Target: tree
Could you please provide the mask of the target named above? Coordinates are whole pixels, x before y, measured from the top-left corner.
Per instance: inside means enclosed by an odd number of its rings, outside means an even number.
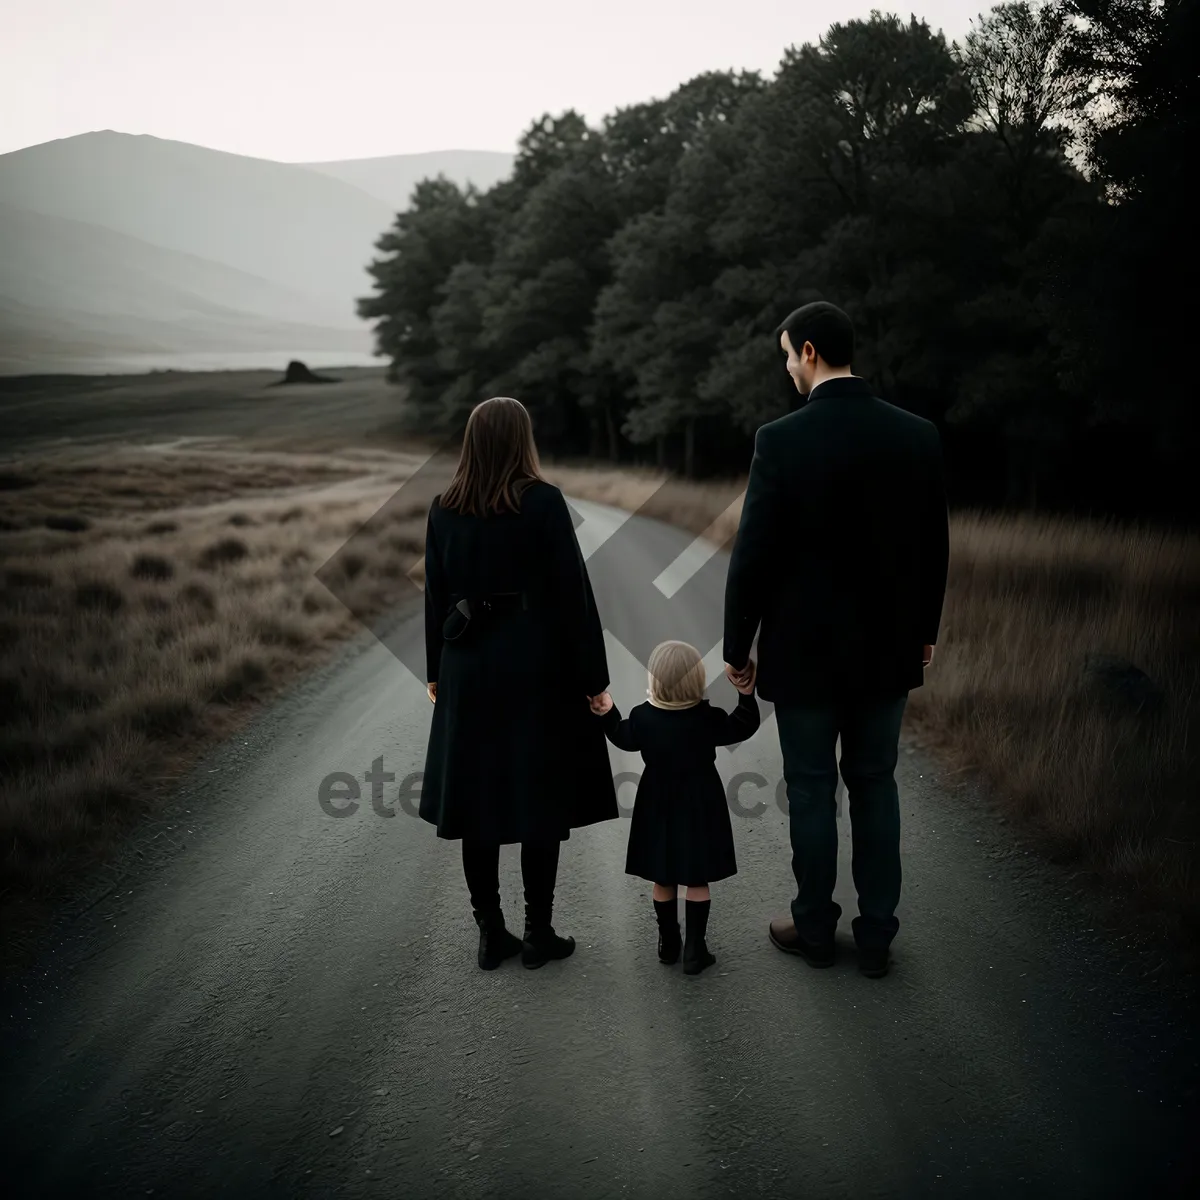
[[[993,134],[1011,164],[1006,183],[1010,208],[1020,234],[1028,234],[1025,190],[1034,159],[1038,154],[1056,155],[1062,149],[1063,137],[1088,101],[1092,81],[1080,58],[1080,35],[1070,14],[1061,4],[1024,0],[998,5],[966,35],[963,62],[975,103],[972,125]]]
[[[1087,159],[1112,200],[1112,219],[1099,223],[1092,261],[1103,261],[1109,281],[1099,297],[1085,290],[1094,286],[1094,272],[1080,271],[1072,297],[1080,309],[1104,308],[1091,317],[1092,339],[1085,350],[1108,369],[1104,378],[1091,377],[1102,393],[1099,414],[1123,424],[1161,465],[1160,475],[1176,484],[1167,502],[1178,514],[1198,512],[1189,468],[1200,448],[1194,388],[1186,384],[1186,355],[1193,339],[1191,311],[1180,295],[1180,281],[1191,281],[1200,267],[1200,250],[1194,233],[1188,147],[1196,145],[1200,107],[1195,51],[1200,31],[1200,4],[1195,0],[1067,0],[1066,9],[1083,23],[1079,61],[1095,80],[1084,126]],[[1136,371],[1136,383],[1110,366],[1116,353]]]
[[[385,256],[372,266],[381,294],[362,304],[420,422],[455,426],[478,400],[497,392],[515,393],[534,411],[539,440],[548,451],[654,459],[688,474],[744,469],[756,427],[796,403],[773,331],[787,310],[814,298],[830,299],[850,312],[860,337],[854,366],[885,398],[941,425],[954,487],[972,503],[1137,506],[1184,512],[1188,457],[1198,451],[1194,402],[1174,363],[1190,335],[1188,308],[1172,296],[1197,267],[1185,170],[1196,121],[1196,0],[1019,0],[994,7],[957,46],[918,21],[878,15],[833,25],[817,44],[788,48],[770,81],[751,73],[706,72],[662,98],[618,110],[593,130],[576,112],[539,118],[522,136],[513,176],[483,195],[428,180],[380,244]]]
[[[444,282],[460,261],[485,261],[490,255],[490,231],[486,205],[481,205],[479,194],[472,186],[465,190],[441,176],[417,184],[410,207],[397,214],[393,227],[383,234],[375,246],[385,257],[374,259],[368,269],[376,281],[377,295],[360,299],[356,308],[360,318],[376,319],[376,349],[392,358],[388,379],[408,385],[410,402],[420,411],[436,407],[441,389],[451,381],[439,360],[439,341],[432,322],[431,311],[439,303]]]

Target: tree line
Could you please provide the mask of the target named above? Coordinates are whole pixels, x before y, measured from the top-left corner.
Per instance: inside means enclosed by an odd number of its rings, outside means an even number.
[[[659,465],[694,478],[745,471],[755,429],[796,403],[772,330],[789,310],[811,299],[831,299],[854,318],[860,343],[854,366],[886,400],[934,420],[943,432],[952,502],[1193,520],[1198,490],[1189,484],[1198,446],[1190,347],[1197,255],[1185,175],[1195,145],[1197,0],[1022,0],[982,14],[959,45],[917,20],[879,14],[833,25],[818,43],[788,47],[773,78],[747,71],[705,72],[663,98],[617,110],[595,129],[573,110],[534,121],[521,138],[512,176],[484,192],[439,178],[423,180],[376,247],[375,294],[359,301],[413,421],[426,431],[454,430],[481,398],[514,394],[530,408],[544,452]]]

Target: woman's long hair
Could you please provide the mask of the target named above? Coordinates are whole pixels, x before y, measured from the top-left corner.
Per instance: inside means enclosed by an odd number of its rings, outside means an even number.
[[[511,397],[494,397],[480,403],[471,411],[465,429],[458,466],[440,501],[442,506],[469,515],[486,515],[493,512],[518,511],[521,492],[534,481],[544,481],[529,414],[523,404]]]
[[[649,701],[655,708],[674,709],[693,707],[703,699],[706,686],[706,673],[701,656],[695,647],[685,642],[673,640],[658,644],[652,651],[648,665]]]

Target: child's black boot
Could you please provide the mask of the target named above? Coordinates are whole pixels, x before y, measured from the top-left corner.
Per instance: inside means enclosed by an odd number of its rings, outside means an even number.
[[[678,918],[677,895],[666,901],[653,900],[659,929],[658,956],[661,963],[672,965],[679,960],[682,944],[682,938]]]
[[[562,959],[571,955],[575,948],[574,937],[561,937],[556,934],[551,923],[552,911],[550,907],[532,906],[526,903],[526,922],[522,950],[522,964],[528,968],[538,968],[553,959]]]
[[[685,974],[693,975],[697,974],[707,967],[715,964],[716,958],[709,952],[706,942],[706,930],[711,900],[695,901],[688,899],[686,903],[686,938],[683,950],[683,969]]]

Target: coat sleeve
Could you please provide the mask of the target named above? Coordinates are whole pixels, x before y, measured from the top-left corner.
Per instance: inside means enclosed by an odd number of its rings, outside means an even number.
[[[723,656],[725,661],[739,669],[745,666],[764,610],[772,570],[779,569],[776,558],[778,534],[783,520],[781,474],[772,440],[765,426],[758,430],[740,521],[731,555],[726,584],[725,600]]]
[[[641,751],[641,745],[631,717],[622,719],[619,709],[615,703],[603,716],[605,733],[609,741],[617,748],[628,751]]]
[[[935,427],[931,454],[926,466],[925,501],[920,513],[921,528],[920,541],[921,551],[918,616],[922,644],[935,645],[939,634],[948,574],[949,554],[949,518],[941,438]]]
[[[449,604],[443,565],[435,536],[432,515],[439,498],[435,498],[429,512],[425,539],[425,575],[424,596],[425,618],[425,639],[428,682],[437,682],[443,640],[442,631]]]
[[[567,669],[572,670],[576,684],[590,697],[607,690],[609,675],[602,627],[589,576],[566,501],[560,489],[554,487],[549,522],[549,543],[547,550],[549,559],[553,606],[563,638]]]
[[[739,693],[738,703],[733,711],[728,713],[716,706],[710,709],[711,731],[714,746],[724,746],[747,740],[758,730],[760,722],[760,710],[754,694]]]

